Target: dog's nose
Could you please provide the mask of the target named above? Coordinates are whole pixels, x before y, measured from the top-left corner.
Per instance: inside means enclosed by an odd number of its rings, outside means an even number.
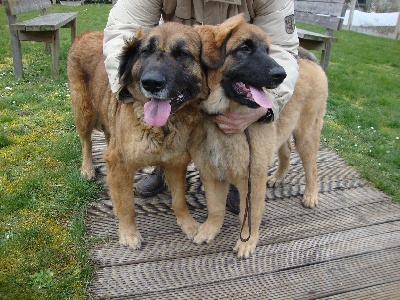
[[[154,93],[161,91],[164,88],[166,84],[166,80],[164,77],[157,73],[151,73],[146,75],[142,76],[141,81],[141,83],[144,89],[149,92]]]
[[[276,84],[279,84],[283,82],[287,75],[283,67],[279,66],[275,66],[277,67],[273,67],[270,71],[270,77],[272,82]]]

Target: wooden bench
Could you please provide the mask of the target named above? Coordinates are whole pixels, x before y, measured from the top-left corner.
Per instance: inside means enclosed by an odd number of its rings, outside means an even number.
[[[320,63],[325,72],[327,72],[331,47],[332,43],[339,40],[333,36],[335,30],[340,30],[342,26],[347,5],[345,0],[294,0],[295,10],[295,17],[296,23],[299,22],[312,25],[315,25],[326,29],[326,33],[322,34],[298,28],[297,28],[300,44],[304,48],[310,50],[320,50],[322,51]]]
[[[50,0],[2,0],[7,14],[10,33],[11,46],[14,69],[14,75],[19,78],[23,78],[22,54],[20,41],[31,41],[44,42],[50,45],[52,61],[52,65],[51,74],[52,78],[59,78],[59,60],[60,38],[60,28],[71,28],[71,42],[74,41],[76,34],[76,20],[78,13],[74,12],[70,13],[53,13],[47,14],[45,9],[51,6]],[[37,11],[40,16],[20,22],[17,21],[17,15],[33,11]]]

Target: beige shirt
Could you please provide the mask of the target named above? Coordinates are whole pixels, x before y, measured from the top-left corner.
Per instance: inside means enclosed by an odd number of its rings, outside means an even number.
[[[159,24],[160,20],[178,22],[190,25],[197,24],[205,24],[214,25],[219,24],[230,17],[242,13],[247,21],[258,26],[268,33],[271,41],[270,52],[271,56],[285,69],[287,76],[283,83],[277,88],[269,96],[274,104],[273,108],[275,119],[277,119],[281,110],[293,93],[294,87],[298,77],[298,67],[296,58],[298,43],[298,38],[296,30],[293,31],[293,22],[294,4],[293,0],[188,0],[119,0],[110,11],[104,34],[103,52],[106,57],[105,64],[112,90],[115,94],[121,89],[118,76],[119,56],[124,43],[132,37],[139,27],[146,31]]]

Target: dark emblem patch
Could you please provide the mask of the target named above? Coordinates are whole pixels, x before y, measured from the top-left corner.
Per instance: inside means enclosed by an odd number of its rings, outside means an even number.
[[[292,34],[294,32],[295,28],[295,21],[294,14],[290,15],[285,17],[285,29],[288,34]]]

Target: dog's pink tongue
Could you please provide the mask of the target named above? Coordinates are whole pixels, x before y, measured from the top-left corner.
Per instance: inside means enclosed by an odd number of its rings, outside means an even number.
[[[164,126],[167,121],[171,111],[171,106],[168,99],[164,100],[160,100],[152,99],[149,102],[145,103],[144,108],[144,118],[145,122],[151,126]]]
[[[272,108],[272,103],[265,92],[254,87],[250,86],[250,90],[254,101],[262,107],[267,108]]]

